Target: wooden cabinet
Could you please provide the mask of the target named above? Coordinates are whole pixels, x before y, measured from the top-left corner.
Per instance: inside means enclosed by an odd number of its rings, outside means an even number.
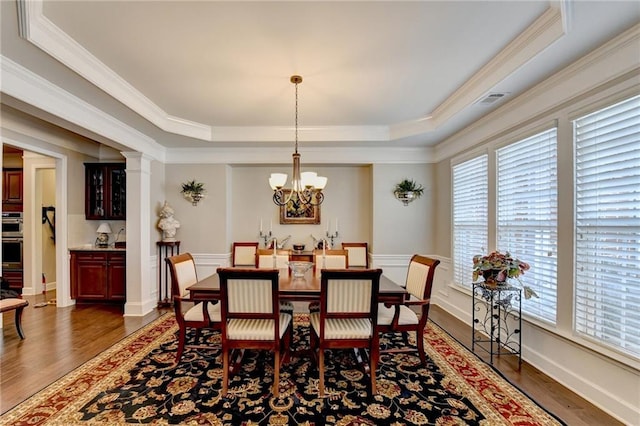
[[[2,207],[3,211],[22,211],[23,203],[23,169],[3,169],[2,200]]]
[[[2,273],[2,277],[9,282],[10,289],[14,290],[21,294],[23,286],[23,270],[9,270],[11,271],[4,270]]]
[[[86,302],[124,302],[126,298],[126,252],[122,250],[71,250],[71,297],[77,301]]]
[[[290,260],[293,261],[302,261],[313,262],[313,252],[309,251],[302,252],[298,252],[292,251],[290,255]]]
[[[85,163],[85,216],[87,220],[126,220],[126,182],[125,163]]]

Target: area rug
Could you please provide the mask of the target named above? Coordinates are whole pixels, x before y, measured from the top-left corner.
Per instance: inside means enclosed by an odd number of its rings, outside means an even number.
[[[563,424],[510,384],[431,321],[425,333],[428,362],[426,367],[421,366],[418,357],[412,354],[382,354],[377,374],[378,393],[372,397],[367,391],[368,379],[360,370],[352,351],[328,351],[326,358],[326,394],[324,398],[317,397],[318,375],[314,361],[306,356],[294,356],[281,369],[280,397],[270,395],[273,374],[272,357],[268,354],[250,351],[245,356],[242,369],[232,378],[227,396],[223,399],[220,394],[222,376],[219,332],[202,333],[211,349],[187,349],[179,365],[175,365],[176,337],[177,326],[173,315],[165,315],[112,347],[0,417],[0,424],[23,425],[56,425],[97,424],[114,425],[137,424],[248,425],[552,425]],[[294,344],[296,350],[308,348],[308,316],[296,314]],[[381,337],[382,347],[402,345],[403,339],[395,334]]]

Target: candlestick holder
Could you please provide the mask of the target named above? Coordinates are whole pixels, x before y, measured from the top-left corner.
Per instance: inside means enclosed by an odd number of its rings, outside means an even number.
[[[333,249],[334,243],[334,239],[336,239],[337,238],[339,234],[337,230],[336,229],[335,233],[330,234],[327,230],[326,234],[327,238],[331,239],[330,240],[330,246],[329,248]]]
[[[263,238],[264,244],[264,248],[268,248],[268,244],[267,246],[268,241],[271,241],[272,237],[272,231],[268,231],[268,233],[263,233],[260,229],[259,236],[262,240]]]

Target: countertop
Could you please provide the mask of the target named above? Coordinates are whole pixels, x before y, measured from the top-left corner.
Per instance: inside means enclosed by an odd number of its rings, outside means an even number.
[[[107,251],[126,252],[126,248],[116,248],[112,246],[106,247],[107,248],[95,247],[94,245],[90,244],[85,244],[85,245],[73,247],[69,248],[69,251],[97,251],[101,252],[102,251],[106,252]]]

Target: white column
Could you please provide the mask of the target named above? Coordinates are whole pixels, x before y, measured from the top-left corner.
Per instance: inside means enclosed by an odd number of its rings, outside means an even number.
[[[151,242],[150,231],[151,227],[150,186],[151,172],[150,174],[151,157],[140,152],[122,152],[126,159],[126,187],[127,195],[126,218],[127,251],[126,258],[126,302],[124,312],[124,316],[143,316],[155,308],[156,302],[152,294],[155,284],[155,279],[151,275]]]

